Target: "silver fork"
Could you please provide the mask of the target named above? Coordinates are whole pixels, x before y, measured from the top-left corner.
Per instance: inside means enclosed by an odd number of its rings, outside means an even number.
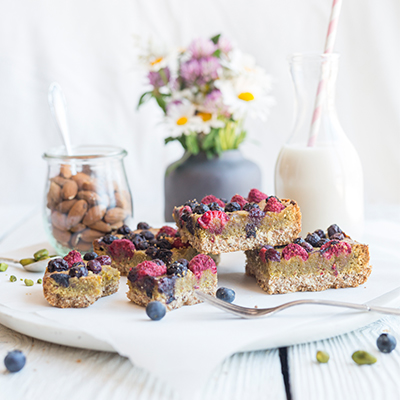
[[[195,294],[199,299],[225,311],[241,317],[251,319],[274,314],[288,308],[300,305],[322,305],[339,307],[355,309],[363,311],[371,311],[385,314],[400,315],[400,309],[376,306],[370,306],[366,304],[359,304],[344,302],[325,300],[315,300],[311,299],[307,300],[299,300],[286,303],[275,307],[267,308],[249,308],[236,305],[226,302],[204,293],[198,290],[195,290]]]

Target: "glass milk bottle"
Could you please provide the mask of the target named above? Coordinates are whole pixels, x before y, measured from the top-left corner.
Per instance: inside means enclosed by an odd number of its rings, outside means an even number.
[[[355,149],[345,134],[338,120],[334,103],[335,87],[339,58],[338,54],[315,55],[311,54],[294,54],[289,60],[292,77],[294,83],[296,100],[296,111],[294,128],[289,141],[281,149],[275,168],[275,192],[278,197],[297,200],[302,213],[302,236],[317,229],[326,230],[329,225],[336,223],[345,233],[359,240],[363,230],[364,207],[363,198],[363,176],[361,162]],[[313,136],[311,125],[318,122]],[[320,83],[321,77],[324,81],[323,88]],[[315,113],[316,102],[319,107]]]

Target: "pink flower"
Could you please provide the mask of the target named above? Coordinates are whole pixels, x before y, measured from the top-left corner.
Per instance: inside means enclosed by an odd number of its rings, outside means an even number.
[[[212,114],[217,113],[224,116],[228,118],[230,114],[227,107],[223,102],[222,94],[221,94],[220,90],[216,89],[215,89],[207,95],[204,101],[203,105],[204,111]]]
[[[193,57],[193,58],[198,59],[211,56],[215,51],[218,47],[209,39],[202,38],[198,38],[198,39],[193,40],[189,46],[188,49],[191,53]]]
[[[196,59],[192,59],[182,64],[181,67],[180,74],[185,82],[189,86],[195,84],[202,85],[209,82],[217,79],[220,66],[218,59],[215,57],[206,57],[208,58]]]
[[[233,49],[232,43],[226,38],[224,37],[220,37],[218,41],[218,45],[219,51],[220,49],[222,53],[227,54]]]
[[[152,86],[156,88],[159,88],[165,86],[170,80],[170,72],[169,68],[164,68],[158,71],[150,71],[148,75],[149,81]]]

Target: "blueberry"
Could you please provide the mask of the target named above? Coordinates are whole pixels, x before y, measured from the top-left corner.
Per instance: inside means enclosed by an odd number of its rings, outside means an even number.
[[[93,259],[88,262],[87,267],[88,270],[91,271],[96,274],[100,273],[102,271],[102,267],[100,262],[97,260]]]
[[[86,253],[83,258],[84,258],[84,260],[88,261],[93,260],[98,257],[98,254],[94,252],[88,252],[90,253]]]
[[[251,237],[255,238],[256,236],[256,229],[254,224],[253,224],[250,223],[245,226],[246,236],[246,238],[251,238]]]
[[[231,212],[240,211],[241,209],[241,208],[240,204],[236,202],[234,202],[226,204],[225,208],[225,212]]]
[[[306,236],[305,241],[307,242],[313,246],[313,247],[317,247],[318,242],[321,240],[321,239],[319,235],[315,233],[310,233]]]
[[[224,209],[216,202],[211,202],[213,203],[209,203],[208,206],[209,210],[216,211],[224,211]]]
[[[299,245],[302,247],[309,253],[313,251],[313,246],[304,240],[305,239],[299,238],[297,238],[292,242]]]
[[[222,287],[218,289],[216,293],[216,297],[221,300],[231,303],[233,302],[235,298],[235,294],[234,290],[227,288]]]
[[[329,239],[325,238],[321,238],[317,243],[316,247],[321,247],[325,244],[329,242]]]
[[[336,233],[342,233],[342,231],[338,225],[335,224],[331,225],[327,230],[329,238],[330,237]]]
[[[105,235],[102,239],[102,243],[103,242],[108,245],[112,243],[113,241],[118,239],[119,238],[115,236],[110,234]]]
[[[344,239],[345,237],[343,233],[336,233],[331,236],[330,237],[331,240],[339,240],[339,241]]]
[[[189,261],[183,258],[179,259],[176,261],[183,265],[184,265],[187,269],[189,265]]]
[[[247,211],[251,211],[250,210],[258,208],[259,210],[259,205],[256,203],[247,203],[243,206],[243,210]]]
[[[140,230],[145,230],[150,229],[149,223],[148,225],[146,222],[141,222],[137,224],[137,229]]]
[[[211,209],[205,204],[199,204],[193,209],[193,213],[198,214],[203,214]]]
[[[131,229],[126,225],[124,225],[120,227],[117,231],[118,234],[125,235],[129,234],[131,231]]]
[[[61,286],[65,287],[65,288],[69,287],[69,275],[67,274],[59,274],[53,273],[55,274],[50,275],[50,279],[51,278],[57,283]]]
[[[176,275],[182,277],[186,276],[188,269],[188,267],[182,263],[178,262],[180,261],[176,261],[174,262],[168,266],[167,270],[167,274],[170,275]]]
[[[155,258],[157,259],[153,259],[152,262],[156,263],[156,264],[161,266],[166,264],[162,261],[164,260],[159,259]]]
[[[161,239],[157,241],[156,246],[161,249],[172,249],[172,244],[166,239]]]
[[[223,203],[227,204],[228,202],[228,200],[224,198],[220,198],[219,201],[220,199]]]
[[[144,240],[144,241],[139,242],[136,246],[135,244],[136,250],[142,250],[142,251],[147,249],[150,246],[148,242]]]
[[[184,209],[181,214],[181,217],[180,218],[185,222],[187,222],[190,218],[191,214],[192,215],[188,210]]]
[[[87,276],[88,274],[88,270],[86,266],[78,265],[75,264],[80,264],[81,263],[76,263],[70,268],[69,272],[69,276],[71,277],[75,277],[79,278],[83,276]]]
[[[321,237],[319,238],[326,238],[326,236],[323,230],[319,229],[314,232],[315,233],[319,236]]]
[[[145,251],[146,255],[147,255],[152,258],[156,257],[156,255],[158,251],[155,247],[151,246]]]
[[[95,259],[99,261],[101,265],[111,265],[112,263],[111,257],[107,255],[101,255],[103,256],[99,256]]]
[[[166,312],[166,308],[164,304],[158,301],[153,301],[149,303],[148,303],[146,307],[146,313],[150,319],[155,320],[155,321],[160,320],[165,316]]]
[[[147,240],[151,240],[154,239],[154,235],[151,231],[147,230],[143,230],[140,234],[143,238]]]
[[[271,248],[266,250],[265,256],[266,260],[277,262],[280,262],[281,260],[281,253],[277,250],[275,248]]]
[[[377,342],[377,346],[380,351],[384,353],[388,353],[392,352],[395,348],[397,343],[396,338],[390,334],[386,333],[383,333],[378,337]]]
[[[163,249],[158,249],[156,255],[156,257],[164,262],[164,264],[168,264],[170,263],[172,258],[172,254],[173,254],[171,250]]]
[[[135,246],[136,249],[139,245],[139,244],[145,240],[142,236],[138,234],[135,234],[130,236],[130,239]]]
[[[15,351],[8,352],[7,356],[5,357],[4,362],[5,366],[9,372],[17,372],[21,370],[24,366],[26,362],[26,358],[24,354],[19,350],[13,350]]]
[[[193,212],[193,210],[197,205],[199,205],[199,204],[195,198],[194,200],[190,200],[185,203],[184,206],[189,206]]]
[[[67,271],[69,268],[68,262],[61,258],[57,258],[52,260],[48,263],[48,272],[56,272]]]

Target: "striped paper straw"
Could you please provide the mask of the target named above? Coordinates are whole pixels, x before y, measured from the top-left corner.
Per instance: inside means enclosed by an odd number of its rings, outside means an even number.
[[[314,146],[318,135],[321,121],[321,111],[325,88],[328,80],[327,74],[329,73],[323,60],[321,68],[321,76],[317,91],[311,125],[310,134],[308,145],[310,147]],[[325,43],[324,54],[328,54],[332,53],[336,37],[338,22],[342,4],[342,0],[333,0],[328,30]]]

